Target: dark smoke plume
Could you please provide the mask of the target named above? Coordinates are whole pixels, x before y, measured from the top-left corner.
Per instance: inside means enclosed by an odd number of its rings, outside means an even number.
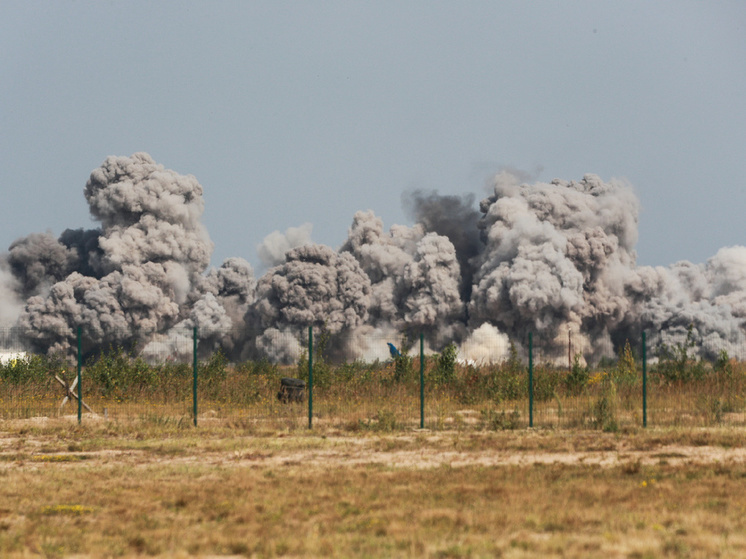
[[[406,193],[403,197],[403,203],[408,214],[416,223],[420,223],[426,231],[433,232],[448,238],[455,248],[457,259],[461,270],[460,293],[463,300],[468,301],[471,296],[473,273],[471,260],[479,254],[481,247],[479,233],[476,225],[480,215],[475,205],[473,195],[458,196],[454,195],[440,195],[436,192],[427,192],[420,190],[416,190]]]

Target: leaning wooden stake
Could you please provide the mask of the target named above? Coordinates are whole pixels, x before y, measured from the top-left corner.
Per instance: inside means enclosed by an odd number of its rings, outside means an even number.
[[[65,390],[66,394],[63,400],[60,405],[60,410],[70,399],[78,400],[78,395],[74,391],[78,383],[78,378],[76,377],[70,386],[57,375],[54,375],[54,377],[62,386]],[[84,407],[91,413],[95,413],[84,401],[80,401],[83,407]]]

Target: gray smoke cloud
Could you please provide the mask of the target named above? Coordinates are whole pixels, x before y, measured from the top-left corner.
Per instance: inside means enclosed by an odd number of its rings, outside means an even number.
[[[605,184],[596,175],[587,175],[579,182],[554,181],[550,183],[520,184],[510,175],[503,173],[496,177],[493,195],[481,202],[480,209],[483,215],[479,223],[484,249],[477,261],[472,297],[469,304],[471,324],[475,327],[486,321],[525,340],[528,331],[541,332],[550,339],[569,329],[595,336],[608,335],[627,315],[628,304],[624,295],[624,278],[634,270],[638,207],[637,200],[628,185],[614,181]]]
[[[400,296],[399,306],[402,310],[404,323],[412,329],[428,334],[428,338],[440,347],[451,340],[462,336],[465,307],[459,295],[460,270],[455,247],[446,237],[433,233],[428,233],[418,243],[412,259],[405,267],[397,286]]]
[[[626,287],[626,292],[633,306],[631,313],[645,329],[654,332],[663,332],[662,341],[670,345],[681,344],[685,341],[690,325],[695,339],[702,347],[703,356],[714,358],[722,349],[732,356],[746,359],[746,247],[736,246],[721,249],[704,264],[696,265],[682,260],[669,268],[655,267],[640,267],[635,270],[630,282]]]
[[[569,329],[597,342],[606,339],[610,342],[596,347],[617,347],[629,336],[639,337],[641,328],[653,332],[665,331],[668,343],[683,343],[688,325],[693,324],[695,337],[703,343],[706,355],[723,348],[734,354],[744,351],[743,281],[746,251],[743,247],[724,248],[704,266],[681,262],[668,268],[635,266],[639,203],[632,190],[626,183],[614,180],[605,183],[596,175],[586,175],[581,181],[522,184],[509,174],[503,173],[495,178],[493,195],[481,202],[480,209],[483,215],[479,223],[484,249],[477,260],[473,294],[469,304],[471,328],[487,322],[524,340],[528,331],[539,332],[551,340]]]
[[[79,260],[78,253],[61,242],[50,232],[44,233],[33,233],[23,238],[17,240],[10,245],[7,260],[10,269],[17,280],[23,297],[27,297],[38,294],[49,289],[52,284],[62,280],[75,270]]]
[[[353,328],[367,321],[370,290],[370,281],[357,262],[350,254],[336,252],[325,245],[306,245],[287,251],[285,263],[272,269],[258,281],[256,293],[256,303],[249,314],[250,321],[255,322],[263,329],[271,327],[280,328],[289,326],[300,327],[312,325],[325,328],[331,333],[337,333],[346,328]]]
[[[50,234],[32,235],[12,244],[9,255],[10,266],[23,286],[22,294],[39,293],[29,298],[18,323],[35,349],[70,352],[79,325],[84,329],[86,341],[94,346],[105,342],[127,344],[145,340],[175,324],[181,317],[188,294],[201,277],[209,262],[212,244],[200,218],[203,211],[202,188],[195,177],[182,175],[158,165],[146,153],[137,153],[129,157],[108,157],[100,167],[92,172],[83,190],[92,215],[101,222],[101,230],[92,232],[67,230],[57,242]],[[46,295],[40,291],[47,285],[51,285]]]
[[[468,301],[471,295],[473,275],[472,259],[479,254],[481,247],[479,232],[475,226],[480,216],[474,202],[474,196],[470,194],[462,196],[450,195],[441,195],[436,192],[427,192],[420,190],[404,193],[403,202],[405,208],[412,219],[423,226],[426,231],[433,232],[448,238],[454,247],[461,272],[460,284],[460,292],[463,300]]]
[[[465,306],[460,294],[461,271],[455,246],[448,238],[433,232],[426,232],[424,224],[418,224],[413,227],[393,226],[388,233],[384,231],[382,220],[371,212],[356,212],[346,241],[340,250],[354,256],[371,282],[371,295],[367,325],[381,332],[397,332],[424,333],[430,343],[439,346],[463,335]],[[350,347],[366,348],[364,338],[371,335],[370,327],[348,331]]]
[[[146,357],[189,354],[191,329],[197,326],[204,355],[221,347],[233,360],[264,357],[290,364],[300,357],[308,325],[329,335],[330,358],[388,359],[383,339],[396,342],[404,335],[425,335],[428,347],[437,352],[450,342],[459,344],[462,358],[471,362],[495,361],[506,357],[511,340],[520,345],[530,331],[555,344],[558,355],[565,354],[568,329],[584,337],[578,348],[593,359],[646,331],[665,332],[665,343],[683,343],[690,326],[705,355],[714,356],[721,350],[746,359],[746,246],[726,247],[703,264],[680,262],[668,267],[636,266],[636,251],[639,202],[629,184],[588,174],[579,181],[538,182],[506,169],[493,178],[490,195],[477,205],[472,197],[417,191],[404,195],[404,203],[416,224],[385,226],[372,210],[357,212],[340,249],[311,243],[311,224],[269,234],[257,248],[263,263],[270,267],[258,280],[247,260],[229,257],[219,268],[208,268],[213,244],[200,220],[204,209],[202,187],[195,177],[166,169],[143,152],[127,157],[109,157],[92,173],[83,190],[92,215],[101,225],[94,229],[68,229],[57,239],[50,233],[33,233],[14,242],[0,259],[0,322],[19,325],[31,350],[71,353],[78,324],[84,329],[85,351],[94,351],[108,344],[136,345]]]
[[[355,329],[367,322],[370,302],[370,280],[356,260],[348,253],[339,253],[324,245],[305,245],[288,251],[285,256],[285,263],[270,270],[257,282],[256,301],[247,314],[247,323],[263,333],[258,343],[258,349],[276,360],[286,361],[289,355],[297,354],[298,340],[285,334],[292,332],[302,332],[304,327],[311,326],[322,329],[332,335]]]
[[[275,231],[266,236],[262,242],[257,247],[257,253],[263,265],[269,268],[280,265],[284,262],[286,253],[291,249],[312,243],[311,239],[311,235],[313,227],[311,223],[306,223],[298,227],[291,227],[286,230],[284,234],[279,231]]]
[[[7,256],[0,256],[0,328],[10,328],[15,325],[23,309],[23,303],[19,296],[21,289],[20,283],[9,269],[7,262]]]
[[[346,241],[339,250],[344,253],[349,253],[356,259],[371,282],[371,294],[369,308],[370,322],[374,324],[400,322],[400,309],[396,284],[401,277],[407,264],[411,261],[419,242],[425,235],[424,228],[418,225],[412,228],[400,226],[392,227],[388,234],[384,230],[383,221],[371,211],[359,211],[355,215]]]
[[[200,350],[204,356],[220,347],[231,357],[239,358],[243,355],[245,343],[244,318],[255,298],[256,283],[251,265],[245,259],[230,256],[218,269],[211,269],[199,282],[190,294],[188,302],[189,317],[176,326],[176,330],[189,330],[197,326],[201,342]]]

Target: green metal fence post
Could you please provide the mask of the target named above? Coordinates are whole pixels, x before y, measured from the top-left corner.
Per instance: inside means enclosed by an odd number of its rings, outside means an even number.
[[[82,382],[82,327],[78,325],[77,332],[77,378],[78,400],[78,423],[81,424],[82,420],[82,403],[83,399]]]
[[[642,407],[643,427],[647,427],[647,381],[646,358],[646,334],[644,330],[642,333]]]
[[[529,356],[528,382],[529,384],[529,427],[532,428],[533,426],[533,343],[532,334],[531,332],[528,334]]]
[[[312,326],[309,326],[308,331],[308,428],[312,430],[313,406],[313,333]]]
[[[198,406],[197,388],[198,384],[198,361],[197,354],[198,336],[196,325],[193,329],[193,422],[195,427],[197,426]]]
[[[420,335],[420,429],[424,429],[424,335],[422,332]]]

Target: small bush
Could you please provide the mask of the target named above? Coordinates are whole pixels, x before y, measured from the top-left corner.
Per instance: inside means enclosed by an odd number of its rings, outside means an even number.
[[[26,355],[26,356],[9,360],[6,364],[0,365],[0,377],[4,382],[8,382],[13,384],[34,383],[38,383],[47,384],[54,381],[52,376],[62,373],[65,369],[65,364],[60,358],[37,355]]]
[[[262,357],[259,361],[247,361],[242,363],[237,366],[236,370],[242,373],[246,373],[252,376],[262,376],[271,378],[275,378],[279,376],[279,370],[278,365],[269,361],[266,357]]]
[[[590,375],[590,369],[586,366],[582,366],[580,362],[581,354],[577,353],[574,357],[573,364],[570,373],[565,377],[564,382],[566,389],[572,394],[579,394],[587,386]]]
[[[718,373],[729,379],[733,377],[734,369],[727,351],[723,349],[718,354],[718,356],[714,364],[714,370]]]
[[[218,351],[213,352],[207,362],[199,364],[198,371],[199,378],[202,380],[214,382],[224,380],[227,374],[227,370],[228,360],[221,349],[216,350]]]
[[[150,366],[140,357],[134,355],[134,350],[127,352],[120,346],[110,348],[95,360],[88,363],[86,367],[86,375],[100,392],[103,397],[126,399],[132,397],[134,393],[159,383],[158,369]]]
[[[617,413],[618,407],[618,399],[616,385],[613,380],[607,378],[603,382],[601,394],[595,403],[593,409],[593,424],[595,428],[600,429],[606,432],[614,432],[618,431]]]
[[[452,343],[445,347],[438,357],[436,362],[436,366],[433,372],[433,380],[438,384],[446,384],[450,383],[454,380],[455,376],[456,360],[458,352],[457,346],[453,343]]]
[[[637,380],[637,369],[634,356],[629,342],[627,339],[625,346],[621,351],[613,377],[615,382],[621,386],[631,386],[635,384]]]
[[[677,343],[672,347],[662,343],[658,349],[657,354],[659,361],[656,367],[651,370],[651,375],[658,377],[660,381],[668,383],[697,381],[705,378],[706,370],[703,361],[697,361],[689,355],[689,350],[695,347],[693,324],[690,324],[687,330],[687,335],[684,343]]]
[[[557,393],[557,390],[562,380],[562,376],[560,372],[552,368],[545,365],[541,365],[534,368],[533,382],[534,386],[534,400],[541,402],[545,402],[554,399]]]
[[[401,354],[394,358],[394,380],[397,382],[401,382],[413,378],[414,374],[414,359],[403,351]]]
[[[325,389],[332,385],[333,375],[331,367],[322,356],[320,352],[315,352],[316,354],[313,363],[312,371],[313,375],[313,387]],[[309,363],[307,353],[303,350],[296,367],[296,378],[303,379],[307,379],[309,375]]]
[[[487,398],[497,403],[519,399],[527,395],[527,382],[526,371],[518,356],[515,344],[511,342],[508,359],[498,366],[489,366],[487,374],[481,377],[481,384],[480,389]]]

